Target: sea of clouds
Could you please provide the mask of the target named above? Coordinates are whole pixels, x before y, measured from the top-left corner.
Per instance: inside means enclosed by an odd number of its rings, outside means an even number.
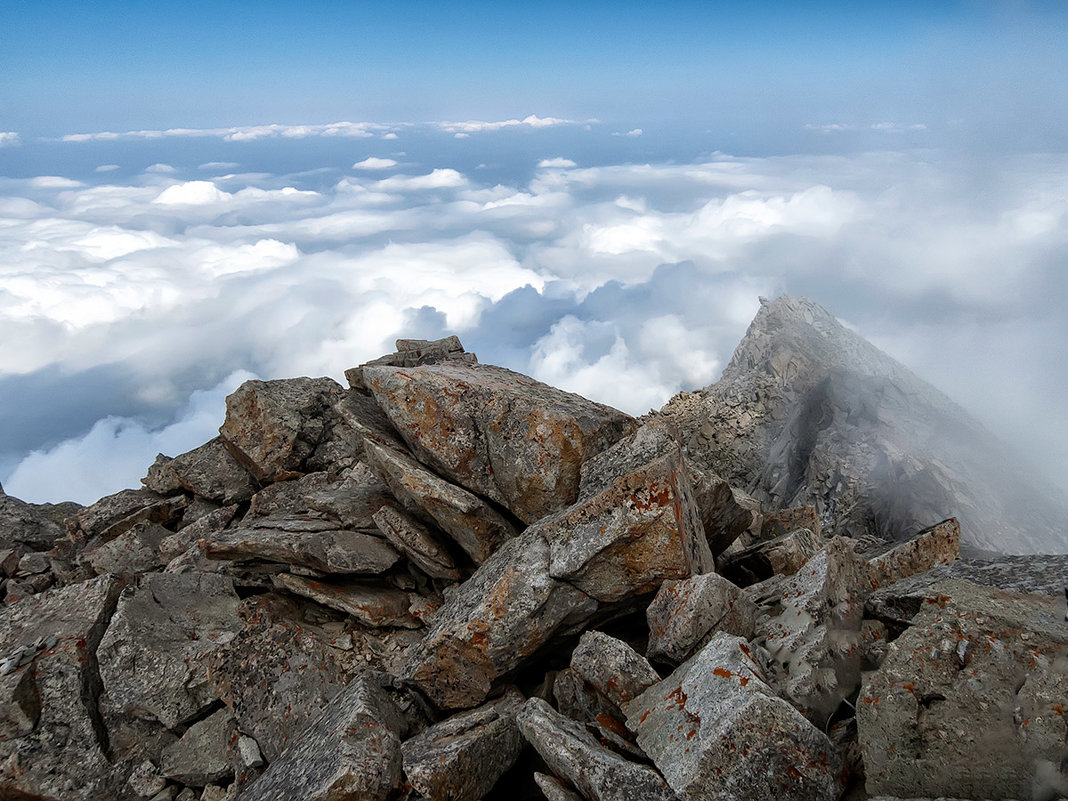
[[[684,163],[585,164],[572,152],[539,151],[535,132],[567,121],[532,118],[499,124],[454,123],[442,137],[492,136],[501,129],[532,129],[512,158],[527,161],[526,178],[502,183],[442,158],[429,162],[404,150],[404,130],[370,127],[346,133],[322,125],[305,136],[354,136],[350,169],[284,175],[236,162],[175,166],[161,162],[132,175],[111,163],[100,164],[92,181],[57,174],[0,179],[0,397],[5,416],[0,444],[0,479],[6,492],[31,501],[91,500],[138,482],[157,452],[175,455],[213,437],[222,418],[224,396],[245,379],[327,374],[341,381],[344,369],[392,350],[394,338],[457,335],[484,361],[498,363],[637,414],[662,405],[673,393],[714,382],[765,295],[806,294],[955,398],[1003,436],[1012,438],[1062,487],[1068,462],[1068,269],[1068,157],[1043,155],[953,160],[935,153],[884,151],[832,156],[733,157],[717,153]],[[202,132],[228,142],[297,135],[265,127]]]

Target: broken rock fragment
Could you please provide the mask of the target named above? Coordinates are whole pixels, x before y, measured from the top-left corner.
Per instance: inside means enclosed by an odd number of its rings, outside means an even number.
[[[740,638],[720,632],[695,656],[626,706],[627,726],[637,734],[637,740],[679,797],[688,801],[729,801],[760,798],[805,801],[837,799],[839,791],[837,758],[831,741],[781,698],[766,682],[762,655]]]
[[[710,573],[683,579],[665,581],[646,611],[650,634],[647,655],[651,659],[661,659],[677,665],[705,644],[717,630],[748,639],[754,635],[759,608],[736,586],[720,575]]]
[[[907,577],[928,571],[938,565],[954,561],[959,557],[961,533],[958,521],[953,517],[918,533],[909,541],[900,544],[886,552],[870,559],[873,570],[873,578],[877,587],[887,586]]]
[[[516,721],[516,713],[524,699],[514,687],[503,696],[472,711],[451,717],[403,743],[402,748],[404,772],[414,789],[430,801],[478,801],[490,790],[517,759],[524,743]]]
[[[739,586],[743,587],[763,581],[775,575],[793,575],[824,543],[809,529],[797,529],[789,533],[770,540],[759,542],[740,551],[724,555],[719,564],[719,572]]]
[[[163,776],[189,786],[202,787],[208,784],[226,781],[234,776],[231,742],[237,737],[232,713],[224,707],[203,720],[191,725],[177,742],[163,750],[160,771]]]
[[[572,655],[571,668],[618,708],[643,692],[650,686],[660,681],[660,677],[644,658],[624,642],[601,632],[592,630],[584,633]]]
[[[246,469],[242,467],[226,448],[221,438],[216,437],[198,448],[170,459],[161,455],[157,459],[142,482],[147,488],[164,495],[172,495],[184,490],[197,496],[228,505],[248,500],[256,490],[255,482]]]
[[[623,413],[502,368],[452,361],[416,367],[364,366],[362,379],[414,453],[440,474],[503,505],[527,524],[570,505],[578,498],[581,464],[635,428],[633,419]]]
[[[456,581],[460,579],[460,575],[451,556],[435,539],[426,528],[416,521],[393,507],[384,506],[375,513],[373,518],[379,529],[390,543],[405,555],[413,563],[430,577]]]
[[[323,605],[351,615],[364,625],[372,627],[388,627],[418,628],[421,624],[408,612],[412,602],[408,592],[390,587],[376,587],[350,581],[344,582],[327,582],[310,579],[282,572],[272,578],[276,586],[315,601]]]

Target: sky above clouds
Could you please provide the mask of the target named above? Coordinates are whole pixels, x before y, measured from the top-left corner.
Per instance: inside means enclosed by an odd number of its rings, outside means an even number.
[[[930,4],[763,3],[543,4],[522,10],[492,4],[154,4],[7,4],[0,12],[0,376],[0,479],[6,491],[32,501],[90,500],[137,482],[158,451],[174,455],[215,435],[225,395],[247,378],[331,375],[393,349],[394,338],[457,335],[481,357],[638,414],[716,379],[764,296],[787,291],[813,298],[1018,444],[1055,484],[1068,485],[1068,194],[1067,14],[1061,4],[973,2]]]

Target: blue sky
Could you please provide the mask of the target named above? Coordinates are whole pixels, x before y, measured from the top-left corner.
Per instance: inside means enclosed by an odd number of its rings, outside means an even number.
[[[91,499],[136,483],[158,451],[174,455],[214,436],[225,394],[248,376],[332,375],[391,349],[394,337],[457,334],[481,357],[637,413],[716,379],[757,308],[757,297],[787,291],[811,297],[945,391],[1022,449],[1058,485],[1068,480],[1068,146],[1068,8],[1062,3],[484,3],[7,3],[0,6],[0,337],[0,477],[6,491],[32,500]]]

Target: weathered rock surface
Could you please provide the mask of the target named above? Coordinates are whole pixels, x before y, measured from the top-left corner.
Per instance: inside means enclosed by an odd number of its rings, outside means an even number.
[[[151,523],[138,523],[127,531],[90,552],[87,559],[94,572],[99,575],[110,573],[129,581],[135,580],[138,575],[162,567],[165,562],[160,550],[162,542],[172,534],[169,530],[157,524]]]
[[[7,657],[20,648],[28,656],[3,676],[0,708],[4,725],[0,739],[0,797],[16,799],[27,798],[66,801],[77,798],[118,797],[123,779],[107,760],[108,742],[96,703],[100,688],[96,665],[97,648],[114,609],[121,586],[109,575],[86,582],[48,591],[0,609],[0,654]]]
[[[728,580],[716,574],[704,574],[681,580],[665,581],[646,611],[649,630],[648,658],[679,664],[708,642],[715,632],[721,631],[748,639],[754,636],[758,611],[757,606]]]
[[[503,504],[526,524],[571,505],[577,498],[582,463],[634,429],[634,421],[623,413],[502,368],[451,361],[411,368],[379,366],[363,368],[363,379],[384,411],[418,458],[438,472],[470,490]]]
[[[413,600],[407,592],[395,588],[371,586],[350,581],[332,582],[319,581],[289,574],[283,573],[272,577],[275,586],[318,602],[324,606],[349,614],[366,626],[383,627],[390,626],[408,628],[418,628],[421,624],[408,612]]]
[[[232,779],[234,772],[231,742],[237,737],[233,714],[227,709],[221,709],[203,720],[191,725],[177,742],[163,750],[160,771],[163,776],[189,786],[199,787]]]
[[[541,773],[535,773],[534,778],[536,783],[543,794],[548,801],[582,801],[582,797],[573,792],[566,786],[553,776]]]
[[[765,301],[719,381],[701,391],[676,397],[663,409],[683,430],[688,454],[700,469],[711,469],[773,509],[813,504],[831,534],[868,532],[889,540],[900,540],[951,515],[960,518],[966,543],[991,550],[1064,553],[1068,548],[1062,523],[1067,505],[1054,491],[1020,467],[1009,451],[956,404],[840,323],[824,309],[803,298],[786,296]]]
[[[598,631],[591,630],[584,633],[572,655],[571,668],[617,707],[621,707],[659,681],[660,677],[643,656],[618,639]]]
[[[460,575],[451,556],[437,541],[423,525],[393,507],[383,506],[374,516],[375,523],[386,538],[393,546],[430,577],[456,581],[460,579]]]
[[[717,556],[726,550],[753,523],[754,514],[747,496],[739,490],[731,487],[728,482],[714,474],[693,469],[693,485],[694,495],[700,514],[705,533],[712,555]]]
[[[50,549],[56,540],[64,536],[63,527],[43,515],[36,505],[26,503],[5,493],[0,486],[0,547],[8,548],[17,543],[33,549]]]
[[[838,759],[830,740],[778,696],[765,680],[766,673],[759,653],[742,639],[720,632],[696,655],[660,683],[653,686],[626,707],[627,723],[674,791],[684,800],[769,798],[802,801],[839,797]]]
[[[171,495],[183,491],[227,505],[247,501],[256,492],[256,484],[250,475],[227,450],[221,438],[217,437],[202,446],[173,458],[159,455],[142,482],[147,488],[163,495]]]
[[[300,477],[306,470],[306,462],[323,440],[327,430],[323,414],[338,401],[342,392],[340,385],[328,378],[296,378],[276,381],[247,381],[227,398],[227,416],[220,430],[221,439],[232,455],[259,482],[272,482]]]
[[[365,455],[369,464],[405,508],[416,515],[432,521],[455,540],[477,566],[482,564],[505,542],[515,536],[517,530],[508,520],[478,497],[432,473],[402,451],[368,442],[365,446]]]
[[[402,784],[401,740],[406,730],[406,723],[374,674],[361,673],[329,703],[282,755],[240,795],[241,801],[288,801],[299,798],[305,801],[383,801],[396,795]]]
[[[513,687],[501,697],[472,711],[451,717],[404,742],[402,746],[403,768],[409,782],[422,796],[433,801],[478,801],[495,786],[498,780],[515,762],[525,742],[516,723],[516,713],[525,699]]]
[[[522,733],[556,775],[564,778],[586,798],[595,801],[653,801],[657,799],[673,801],[675,796],[656,772],[648,767],[630,762],[603,747],[580,725],[557,713],[543,700],[533,697],[524,703],[517,716],[518,723]]]
[[[888,586],[910,576],[928,571],[940,564],[952,562],[959,557],[961,533],[958,521],[953,517],[921,532],[908,541],[870,559],[874,581],[877,587]]]
[[[1017,594],[952,578],[934,585],[909,629],[891,643],[881,669],[866,676],[857,705],[858,734],[865,764],[868,793],[906,797],[950,795],[969,798],[1052,798],[1068,781],[1068,723],[1064,714],[1068,694],[1068,629],[1065,625],[1063,599],[1046,596]]]
[[[798,529],[773,539],[758,542],[742,550],[725,555],[718,566],[721,573],[740,586],[745,586],[765,580],[775,575],[791,575],[797,572],[824,542],[809,529]]]
[[[68,533],[78,541],[91,541],[97,538],[106,542],[124,533],[139,523],[153,523],[165,525],[173,522],[181,511],[190,501],[185,496],[165,497],[150,490],[124,490],[106,497],[83,509],[67,521]]]
[[[450,336],[437,340],[405,339],[396,340],[396,352],[382,356],[362,365],[345,371],[346,378],[352,388],[359,391],[369,390],[364,380],[363,371],[364,367],[379,366],[414,367],[426,364],[432,364],[447,360],[454,360],[470,363],[478,363],[477,355],[466,352],[458,337]]]

